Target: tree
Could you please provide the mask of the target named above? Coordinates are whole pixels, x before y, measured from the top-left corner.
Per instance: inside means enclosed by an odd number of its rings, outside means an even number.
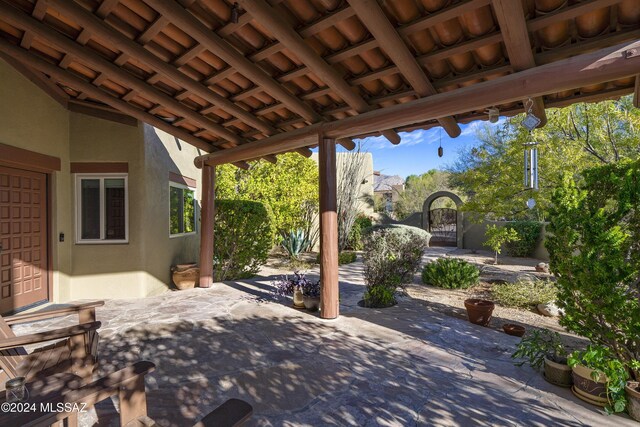
[[[548,216],[552,191],[560,185],[563,173],[577,174],[586,168],[640,157],[640,146],[637,141],[637,133],[640,128],[640,111],[632,106],[631,97],[624,97],[616,101],[608,101],[592,104],[577,104],[564,108],[547,110],[548,122],[546,126],[531,133],[521,126],[522,115],[507,120],[499,127],[482,126],[476,134],[479,144],[464,151],[457,162],[448,169],[451,174],[450,184],[462,190],[469,197],[463,209],[497,219],[526,219],[545,220]],[[538,142],[540,190],[535,192],[523,187],[523,144],[531,141]],[[526,200],[535,198],[536,208],[529,210],[526,205]]]
[[[370,201],[363,201],[360,192],[362,184],[365,178],[367,153],[361,151],[360,144],[356,151],[339,156],[337,162],[337,209],[338,231],[338,241],[339,251],[342,252],[347,246],[349,242],[349,237],[362,203],[367,203]]]
[[[313,216],[318,212],[318,171],[316,163],[312,160],[294,153],[279,155],[277,164],[261,160],[251,163],[249,170],[243,170],[231,165],[223,165],[216,168],[217,177],[216,186],[216,198],[225,199],[239,199],[256,201],[268,204],[274,215],[274,228],[280,234],[301,228],[307,230],[315,223]]]
[[[433,169],[421,175],[412,175],[408,176],[405,182],[405,190],[399,194],[399,198],[394,207],[394,211],[399,219],[404,219],[416,212],[421,212],[424,202],[429,195],[437,191],[450,190],[449,179],[450,173]],[[453,201],[443,198],[435,201],[433,207],[454,207]]]
[[[495,254],[494,264],[498,265],[498,256],[501,252],[502,246],[507,243],[519,240],[519,236],[515,230],[509,227],[498,227],[494,224],[487,226],[485,234],[487,238],[485,244],[493,250]]]

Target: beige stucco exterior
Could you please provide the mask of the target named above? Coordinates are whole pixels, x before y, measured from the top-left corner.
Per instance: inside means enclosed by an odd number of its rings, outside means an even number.
[[[51,240],[53,279],[53,294],[49,298],[55,302],[87,298],[106,298],[139,297],[161,293],[169,289],[170,277],[169,267],[173,264],[197,260],[200,235],[194,234],[176,237],[169,237],[169,172],[196,180],[196,198],[200,200],[199,172],[193,164],[193,158],[202,153],[195,148],[163,132],[144,124],[132,126],[68,111],[3,61],[0,62],[0,143],[56,157],[61,160],[61,171],[52,173],[52,226],[48,236]],[[70,162],[128,162],[128,193],[129,239],[127,244],[79,244],[75,242],[75,177],[70,171]],[[59,233],[65,233],[65,242],[58,242]]]

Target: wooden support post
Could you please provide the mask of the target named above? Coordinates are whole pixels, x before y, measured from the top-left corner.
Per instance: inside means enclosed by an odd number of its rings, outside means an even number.
[[[320,233],[320,252],[321,256],[320,269],[321,291],[321,317],[325,319],[333,319],[338,317],[339,313],[338,255],[337,193],[336,161],[336,140],[319,137],[319,169]]]
[[[211,287],[213,280],[214,231],[215,209],[215,166],[204,165],[202,169],[202,191],[201,224],[200,269],[199,286],[205,288]]]

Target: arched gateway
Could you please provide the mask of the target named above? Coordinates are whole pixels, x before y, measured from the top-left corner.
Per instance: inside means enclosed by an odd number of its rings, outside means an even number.
[[[443,246],[455,246],[458,248],[463,248],[463,213],[460,209],[463,203],[459,196],[449,191],[440,191],[432,194],[426,199],[423,205],[422,218],[422,228],[431,233],[432,237],[431,241],[432,245]],[[457,208],[431,208],[433,202],[441,198],[450,198],[455,204]]]

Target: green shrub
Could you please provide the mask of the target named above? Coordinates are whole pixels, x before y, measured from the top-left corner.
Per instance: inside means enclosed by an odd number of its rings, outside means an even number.
[[[464,260],[455,258],[439,258],[423,266],[422,274],[422,283],[449,289],[465,289],[477,284],[479,281],[480,271],[476,266]]]
[[[523,220],[519,221],[515,221],[509,224],[509,227],[516,231],[518,238],[518,240],[507,243],[505,246],[507,252],[510,256],[519,257],[529,257],[533,255],[541,232],[543,224],[536,221],[530,221]]]
[[[349,251],[344,251],[340,253],[339,254],[339,265],[348,264],[352,263],[356,261],[357,255],[355,252]]]
[[[640,161],[611,164],[583,171],[580,177],[564,176],[561,183],[554,192],[546,245],[550,255],[550,269],[558,278],[558,305],[566,313],[560,319],[560,324],[570,331],[588,338],[592,343],[609,348],[613,358],[621,361],[636,380],[640,379],[637,362],[640,358],[640,243]]]
[[[338,258],[339,265],[348,264],[355,262],[357,258],[357,254],[355,252],[349,251],[344,251],[339,253]],[[318,265],[321,261],[321,257],[319,253],[316,258],[316,262]]]
[[[216,200],[216,208],[214,236],[214,276],[216,280],[230,280],[250,277],[256,274],[261,266],[265,264],[274,239],[273,215],[267,205],[257,202],[241,200]]]
[[[528,308],[540,304],[544,304],[555,301],[557,297],[557,285],[553,282],[544,278],[543,280],[521,280],[511,283],[505,283],[495,284],[492,289],[492,293],[496,301],[502,305],[510,307],[521,308]]]
[[[347,248],[353,250],[363,250],[363,239],[365,230],[372,226],[372,219],[362,214],[357,216],[351,230],[348,240],[347,244]]]
[[[403,228],[390,227],[370,231],[365,239],[363,258],[364,266],[364,278],[367,286],[364,295],[364,302],[367,307],[385,307],[396,303],[395,296],[399,288],[406,284],[418,270],[424,249],[428,244],[428,233],[418,229],[421,233]]]

